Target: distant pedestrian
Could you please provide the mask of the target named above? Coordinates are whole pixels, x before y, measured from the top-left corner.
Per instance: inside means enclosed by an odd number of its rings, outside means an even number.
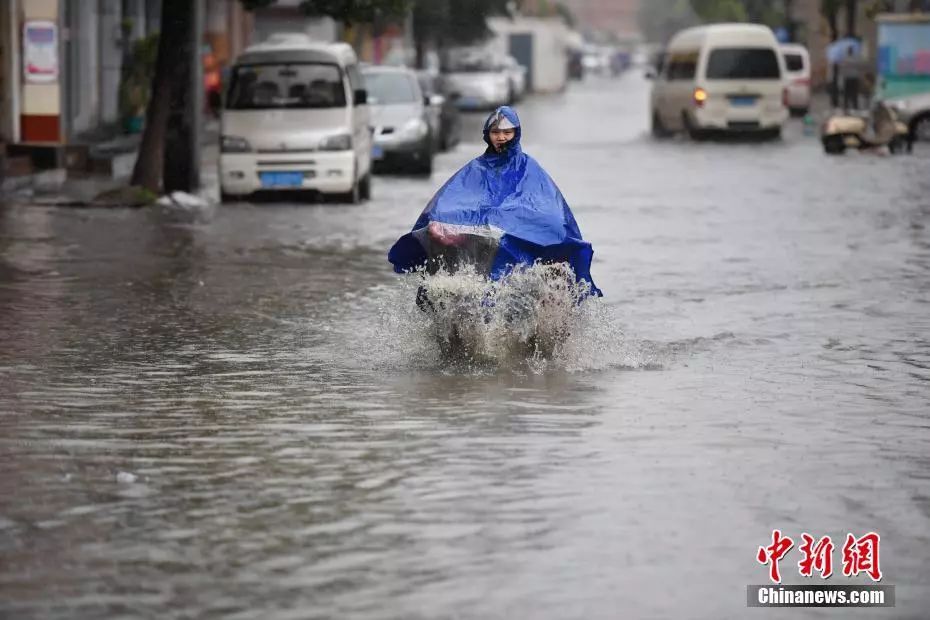
[[[843,88],[843,106],[846,111],[860,109],[860,97],[863,67],[860,59],[858,55],[858,50],[851,46],[847,51],[847,55],[839,64],[839,71]]]

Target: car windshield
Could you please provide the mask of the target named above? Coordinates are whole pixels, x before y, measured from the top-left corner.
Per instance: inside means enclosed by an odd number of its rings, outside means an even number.
[[[804,62],[801,54],[789,53],[784,55],[788,71],[795,72],[803,71],[804,67]]]
[[[420,96],[414,80],[405,73],[397,72],[367,72],[363,74],[368,97],[368,102],[372,104],[396,104],[411,103],[417,101]]]
[[[727,80],[744,79],[748,80],[763,79],[780,79],[780,69],[775,50],[768,48],[720,48],[712,50],[709,58],[706,73],[707,80]]]
[[[336,65],[317,63],[291,63],[287,64],[258,64],[237,66],[234,71],[227,101],[228,110],[295,108],[301,109],[346,107],[347,102],[341,71]]]

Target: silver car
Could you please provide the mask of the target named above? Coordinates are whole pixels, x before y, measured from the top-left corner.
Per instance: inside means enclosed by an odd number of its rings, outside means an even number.
[[[930,142],[930,92],[892,99],[886,102],[897,112],[899,120],[908,125],[910,132],[910,141]]]
[[[373,131],[372,159],[376,166],[388,163],[405,164],[424,174],[431,174],[434,152],[434,138],[429,116],[429,102],[425,99],[415,74],[412,70],[403,67],[367,66],[362,70]]]
[[[493,55],[489,50],[470,48],[457,48],[447,52],[443,65],[448,90],[459,108],[468,110],[493,108],[513,102],[515,95],[510,76],[499,63],[495,62]]]

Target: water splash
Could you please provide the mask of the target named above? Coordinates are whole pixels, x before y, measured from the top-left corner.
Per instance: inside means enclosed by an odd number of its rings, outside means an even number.
[[[376,288],[355,304],[351,317],[347,317],[341,337],[358,363],[385,368],[442,369],[451,372],[491,372],[501,369],[538,373],[552,368],[572,372],[610,368],[652,368],[661,365],[655,352],[643,344],[626,338],[614,311],[601,299],[588,297],[588,283],[577,283],[569,266],[538,264],[519,269],[495,282],[472,270],[462,268],[454,273],[414,274],[401,279],[396,286]],[[373,315],[380,317],[380,321],[371,321]]]

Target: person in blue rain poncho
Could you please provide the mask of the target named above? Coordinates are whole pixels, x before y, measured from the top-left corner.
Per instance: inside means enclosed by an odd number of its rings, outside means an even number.
[[[591,296],[602,296],[601,292],[594,284],[590,272],[593,251],[591,245],[584,240],[570,208],[555,183],[538,162],[522,151],[520,119],[512,108],[503,106],[491,113],[484,125],[483,134],[488,149],[453,175],[434,196],[423,211],[410,232],[401,237],[390,250],[388,257],[397,273],[406,273],[425,266],[435,255],[435,247],[454,246],[457,240],[470,235],[492,240],[484,268],[491,279],[500,279],[518,265],[530,265],[537,261],[549,263],[564,262],[571,266],[577,280],[588,283]]]

